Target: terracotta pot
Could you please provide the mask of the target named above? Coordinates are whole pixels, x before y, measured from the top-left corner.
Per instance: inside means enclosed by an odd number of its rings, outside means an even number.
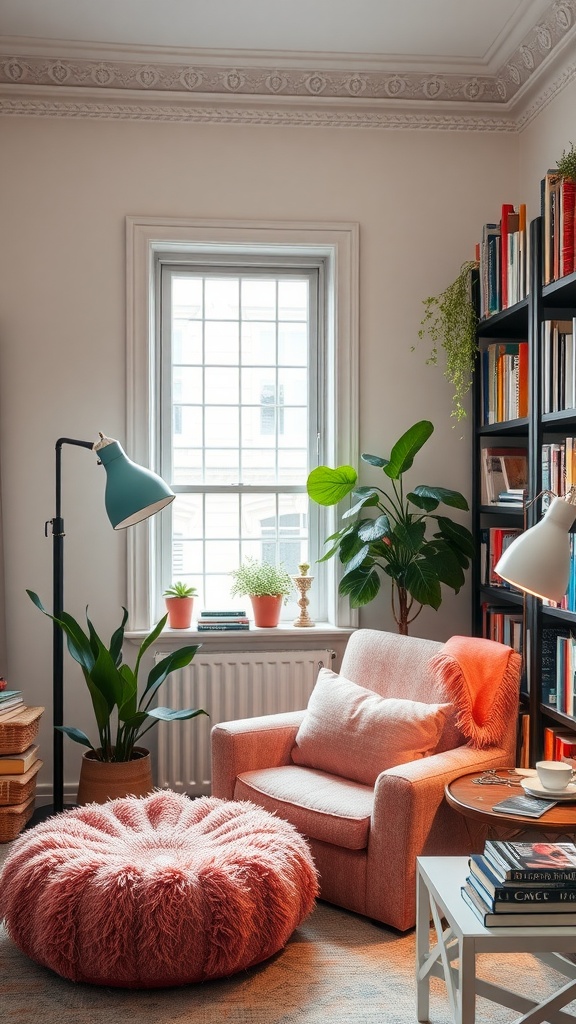
[[[191,624],[193,611],[194,597],[166,597],[165,601],[168,614],[168,624],[170,628],[177,629],[189,629]]]
[[[251,601],[254,615],[255,625],[258,627],[276,627],[279,621],[282,604],[283,599],[281,595],[266,595],[264,596],[251,596]]]
[[[146,796],[154,790],[152,776],[150,752],[144,748],[135,747],[133,760],[126,762],[102,762],[97,759],[93,750],[89,750],[83,753],[77,799],[77,804],[82,805],[90,803],[104,803],[108,800],[130,795],[137,796]]]

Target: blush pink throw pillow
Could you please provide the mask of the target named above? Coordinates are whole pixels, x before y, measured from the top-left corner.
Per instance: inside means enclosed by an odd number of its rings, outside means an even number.
[[[429,704],[397,698],[385,698],[327,669],[322,667],[309,701],[306,714],[297,734],[291,756],[295,764],[325,771],[372,787],[381,771],[434,753],[440,738],[449,704]]]

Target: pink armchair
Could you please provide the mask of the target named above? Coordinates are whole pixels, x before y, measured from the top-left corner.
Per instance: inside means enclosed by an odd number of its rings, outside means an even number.
[[[320,876],[320,898],[403,931],[415,926],[415,868],[418,855],[464,855],[482,848],[485,831],[450,808],[443,797],[445,784],[463,773],[515,764],[516,729],[521,660],[511,649],[487,640],[454,638],[445,645],[434,641],[363,629],[352,634],[346,649],[339,677],[322,669],[307,710],[219,724],[212,729],[212,794],[223,799],[249,800],[288,820],[308,839]],[[404,763],[388,763],[399,745]],[[348,701],[352,710],[347,720],[341,714]]]

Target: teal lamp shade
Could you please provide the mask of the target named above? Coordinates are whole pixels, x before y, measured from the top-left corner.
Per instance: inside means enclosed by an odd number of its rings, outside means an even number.
[[[544,599],[560,602],[568,587],[570,568],[570,547],[569,532],[576,517],[576,505],[566,498],[554,497],[542,520],[515,539],[505,551],[495,567],[495,572],[504,579],[525,592]]]
[[[149,470],[136,464],[127,457],[121,445],[114,439],[105,438],[101,434],[101,441],[94,445],[94,449],[106,471],[105,506],[110,521],[114,529],[119,530],[135,525],[159,511],[174,500],[175,495],[161,477]]]

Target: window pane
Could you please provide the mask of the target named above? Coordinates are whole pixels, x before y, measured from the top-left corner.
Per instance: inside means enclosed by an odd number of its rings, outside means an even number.
[[[239,497],[235,494],[208,494],[205,499],[206,519],[205,537],[210,538],[218,538],[222,539],[239,538],[240,521],[239,516],[240,508]]]
[[[242,283],[242,319],[247,320],[276,320],[276,282],[268,280],[257,280],[245,279]]]
[[[207,364],[237,365],[239,360],[239,331],[238,324],[233,322],[215,321],[205,323],[205,360]]]
[[[207,320],[212,319],[226,320],[225,319],[237,320],[239,313],[239,279],[230,277],[218,278],[207,277],[205,283],[205,315]]]
[[[239,369],[225,368],[215,368],[207,367],[205,371],[205,402],[210,405],[239,404]]]
[[[194,277],[186,275],[182,277],[174,276],[172,280],[172,297],[173,305],[177,315],[191,319],[198,319],[202,317],[203,303],[202,293],[203,283],[202,277]]]
[[[201,364],[202,360],[202,347],[203,327],[202,322],[195,322],[174,318],[173,323],[173,359],[174,363]]]
[[[300,281],[296,280],[280,280],[278,284],[278,316],[280,320],[296,320],[307,321],[308,317],[308,281],[304,280]]]
[[[175,404],[173,410],[173,443],[176,448],[183,447],[195,447],[202,444],[202,412],[201,407],[195,407]]]
[[[202,466],[202,450],[199,448],[194,449],[190,448],[175,448],[173,451],[173,464],[172,479],[174,484],[179,485],[191,485],[201,483],[203,471]]]
[[[280,368],[278,371],[278,381],[279,391],[282,397],[282,402],[288,405],[302,405],[306,410],[308,403],[308,375],[305,368],[295,369]]]
[[[308,360],[308,330],[306,324],[279,323],[278,328],[278,361],[280,365],[289,366],[307,366]]]
[[[205,408],[205,447],[220,447],[225,446],[236,447],[238,442],[239,417],[237,408],[212,406]]]
[[[268,365],[276,365],[276,324],[245,321],[242,325],[242,364],[247,365],[253,364]]]
[[[186,403],[202,403],[202,372],[201,368],[195,368],[180,366],[174,366],[173,373],[173,402],[177,404],[181,402]]]
[[[205,468],[205,483],[211,485],[238,485],[240,474],[239,470],[240,460],[240,450],[214,448],[216,449],[206,449],[204,454]]]

